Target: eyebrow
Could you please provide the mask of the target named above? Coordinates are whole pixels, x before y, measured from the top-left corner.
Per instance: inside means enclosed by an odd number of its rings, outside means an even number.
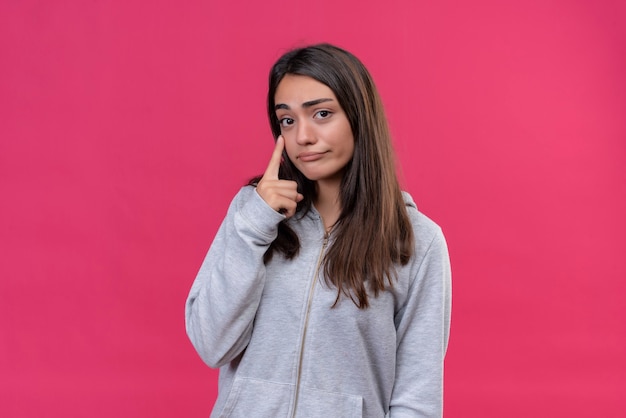
[[[302,103],[302,108],[308,108],[324,102],[333,101],[333,99],[331,98],[321,98]],[[275,110],[283,109],[288,110],[290,110],[290,107],[286,104],[285,104],[280,103],[275,105]]]

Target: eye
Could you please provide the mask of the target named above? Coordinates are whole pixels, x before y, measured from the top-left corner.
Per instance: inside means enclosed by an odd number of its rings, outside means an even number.
[[[331,112],[327,110],[321,110],[317,112],[316,111],[315,117],[318,118],[323,119],[327,118],[331,116],[332,112]]]
[[[281,126],[282,127],[288,127],[294,124],[294,120],[291,118],[286,117],[284,118],[279,119],[279,123]]]

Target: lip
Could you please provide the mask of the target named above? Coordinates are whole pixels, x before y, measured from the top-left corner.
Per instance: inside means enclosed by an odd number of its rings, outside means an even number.
[[[303,152],[299,154],[298,154],[297,158],[303,162],[311,162],[316,161],[320,159],[324,156],[325,152]]]

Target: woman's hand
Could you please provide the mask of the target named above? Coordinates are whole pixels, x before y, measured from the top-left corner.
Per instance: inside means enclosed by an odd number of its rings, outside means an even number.
[[[289,180],[280,180],[278,176],[284,145],[284,139],[282,135],[277,138],[275,148],[273,152],[269,163],[263,176],[256,187],[257,192],[267,204],[275,210],[283,214],[288,218],[294,215],[296,211],[297,203],[303,199],[303,195],[297,192],[297,182]]]

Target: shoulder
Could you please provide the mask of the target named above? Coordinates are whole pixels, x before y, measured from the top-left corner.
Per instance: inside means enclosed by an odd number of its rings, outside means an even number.
[[[256,191],[254,186],[247,185],[242,187],[234,197],[228,210],[228,216],[232,217],[239,216],[243,219],[252,224],[261,224],[268,228],[275,227],[276,224],[285,218],[285,216],[271,208],[260,196]]]
[[[428,251],[434,246],[433,250],[438,251],[445,250],[446,246],[445,239],[441,227],[418,209],[417,205],[411,195],[407,192],[402,192],[408,215],[413,229],[415,242],[415,255],[417,260],[421,260]]]
[[[263,200],[258,194],[255,187],[250,185],[247,185],[240,188],[233,198],[230,205],[230,211],[238,211],[245,207],[251,207],[255,210],[261,210],[266,209],[265,206],[270,209]]]
[[[240,188],[233,198],[232,203],[239,205],[245,204],[245,202],[249,201],[256,194],[255,190],[255,186],[247,185]]]

